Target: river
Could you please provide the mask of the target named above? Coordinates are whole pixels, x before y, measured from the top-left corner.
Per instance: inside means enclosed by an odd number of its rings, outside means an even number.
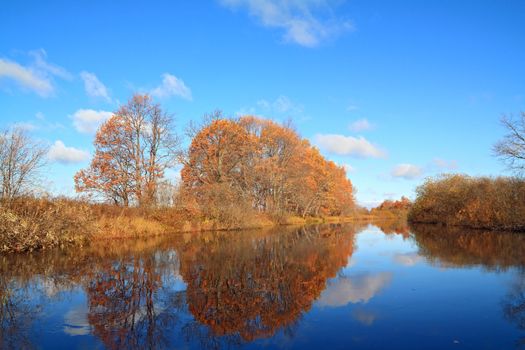
[[[296,349],[516,349],[525,347],[525,234],[497,233],[425,226],[408,227],[402,224],[381,223],[310,226],[299,228],[285,227],[264,231],[217,232],[176,234],[145,240],[126,240],[94,243],[89,247],[0,256],[0,348],[11,349],[31,348],[54,349],[172,349],[273,348]]]

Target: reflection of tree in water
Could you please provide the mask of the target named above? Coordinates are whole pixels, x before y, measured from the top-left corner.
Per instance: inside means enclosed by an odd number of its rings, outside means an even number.
[[[503,271],[512,268],[519,270],[517,279],[502,302],[503,312],[506,318],[517,325],[518,329],[525,330],[525,253],[525,235],[521,233],[469,230],[460,228],[418,224],[411,226],[414,237],[419,247],[419,253],[431,260],[441,264],[461,267],[479,265],[488,270]],[[525,337],[518,341],[521,346],[525,347]]]
[[[461,228],[419,224],[410,226],[419,249],[419,254],[432,261],[447,265],[458,266],[468,266],[479,265],[490,270],[503,270],[510,267],[525,266],[525,235],[519,233],[471,230]]]
[[[126,256],[114,261],[108,261],[97,267],[89,277],[86,286],[89,310],[88,319],[94,329],[93,333],[104,343],[107,348],[118,349],[164,348],[168,346],[167,331],[178,322],[177,313],[182,300],[180,294],[169,289],[169,278],[172,268],[177,269],[178,263],[177,256],[169,251],[164,253]]]
[[[406,218],[397,218],[388,220],[382,219],[377,219],[372,221],[373,225],[374,225],[380,228],[382,232],[388,235],[391,234],[396,234],[401,235],[404,239],[408,239],[410,236],[410,230]]]
[[[258,238],[248,234],[231,236],[227,239],[214,238],[205,244],[202,235],[198,241],[191,242],[183,248],[181,272],[187,284],[187,301],[191,312],[199,322],[210,326],[216,335],[227,335],[238,334],[244,341],[273,335],[277,330],[290,328],[304,311],[308,310],[325,287],[327,279],[335,276],[338,270],[345,266],[353,250],[353,242],[354,236],[348,227],[334,226],[330,227],[312,227]]]
[[[108,348],[170,348],[177,342],[196,343],[202,348],[217,348],[237,345],[247,340],[271,336],[278,330],[292,332],[295,321],[307,310],[325,287],[327,279],[335,276],[338,270],[346,264],[353,250],[354,229],[349,225],[295,230],[285,229],[280,232],[238,232],[177,235],[158,240],[130,242],[106,242],[79,250],[70,250],[15,256],[0,260],[0,348],[30,348],[29,335],[36,340],[32,325],[42,320],[40,305],[46,305],[53,298],[62,298],[65,291],[80,288],[87,294],[87,306],[77,305],[71,312],[70,322],[64,314],[64,332],[69,335],[68,326],[79,334],[93,334]],[[187,284],[187,291],[177,290],[176,285],[183,286],[178,266]],[[78,323],[88,321],[81,330]]]
[[[64,264],[54,265],[58,254],[51,252],[39,252],[41,253],[4,255],[0,256],[0,349],[23,349],[36,347],[29,340],[29,334],[32,324],[41,316],[44,298],[53,298],[58,299],[60,296],[58,291],[70,289],[75,283],[75,267],[70,266],[66,255],[62,256]]]
[[[29,342],[27,333],[34,316],[40,312],[40,307],[31,305],[27,297],[28,294],[26,288],[11,282],[6,282],[4,278],[0,277],[0,349],[13,349],[30,348],[34,346]]]
[[[42,317],[42,306],[47,303],[60,300],[63,296],[61,292],[68,291],[78,287],[84,288],[89,296],[89,287],[98,286],[99,295],[94,294],[95,298],[107,293],[106,299],[114,299],[115,303],[126,299],[126,294],[110,294],[119,289],[116,282],[112,289],[110,281],[104,286],[104,276],[112,275],[114,264],[121,258],[124,263],[131,260],[136,252],[140,252],[145,256],[153,257],[156,250],[164,246],[158,241],[141,241],[135,246],[127,244],[104,242],[103,246],[94,245],[88,248],[71,250],[57,250],[27,254],[0,256],[0,349],[14,349],[35,347],[29,339],[32,325]],[[141,270],[140,265],[134,274],[119,279],[128,289],[129,295],[135,297],[145,290],[151,291],[150,275]],[[119,309],[116,307],[104,316],[118,318]],[[80,331],[74,326],[70,328],[66,323],[64,331]],[[143,329],[134,325],[136,333],[142,333]],[[114,347],[109,340],[106,344],[109,348]],[[97,307],[96,311],[103,311],[104,307]],[[127,265],[132,268],[126,272],[133,272],[133,266]],[[149,271],[148,262],[145,269]],[[118,332],[124,333],[121,327]],[[95,314],[93,320],[98,321]],[[93,326],[101,326],[95,322]],[[32,339],[38,339],[32,334]],[[157,275],[153,280],[158,281]],[[98,327],[93,328],[98,331]]]
[[[520,330],[525,331],[525,270],[521,270],[516,281],[512,286],[509,292],[505,297],[502,302],[504,315],[505,315],[506,319],[515,324]],[[518,341],[518,345],[525,348],[525,336]]]

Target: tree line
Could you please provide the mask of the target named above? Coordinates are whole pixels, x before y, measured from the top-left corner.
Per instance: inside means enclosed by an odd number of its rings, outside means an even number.
[[[78,172],[75,176],[76,191],[99,197],[121,206],[157,206],[169,188],[170,204],[181,203],[185,210],[203,215],[208,220],[229,220],[243,216],[249,212],[266,213],[279,217],[284,215],[311,216],[348,214],[355,207],[353,188],[344,168],[326,159],[306,139],[302,139],[289,123],[282,125],[270,120],[249,116],[228,119],[218,112],[206,116],[201,124],[191,124],[186,133],[191,139],[188,149],[182,150],[180,139],[174,131],[173,118],[147,95],[134,95],[126,104],[119,108],[113,116],[100,126],[94,140],[95,153],[89,167]],[[165,170],[182,164],[181,181],[177,188],[166,186]]]
[[[227,119],[219,112],[206,116],[200,124],[191,124],[186,133],[190,141],[187,149],[182,148],[181,138],[176,133],[172,116],[148,95],[135,94],[97,129],[94,141],[94,155],[88,167],[79,171],[74,178],[76,191],[97,201],[108,202],[120,207],[156,208],[171,207],[192,217],[229,224],[262,213],[271,218],[279,220],[287,216],[340,216],[354,213],[359,209],[355,204],[353,187],[344,168],[324,158],[317,149],[299,135],[289,123],[280,124],[271,120],[248,116]],[[46,163],[47,148],[27,135],[21,128],[0,132],[0,203],[4,207],[14,199],[33,194]],[[515,118],[504,116],[501,121],[507,133],[494,147],[494,154],[502,159],[517,175],[516,179],[509,181],[521,186],[519,178],[523,174],[525,155],[525,113]],[[181,166],[181,180],[177,183],[169,182],[165,176],[166,171]],[[442,207],[451,207],[445,203],[452,197],[443,196]],[[494,185],[499,188],[504,181],[497,180]],[[435,215],[434,209],[428,209],[429,216]],[[417,191],[419,198],[425,191],[421,189]],[[416,201],[416,209],[421,207],[421,201]],[[489,194],[482,191],[481,197]],[[421,217],[421,213],[411,218]]]

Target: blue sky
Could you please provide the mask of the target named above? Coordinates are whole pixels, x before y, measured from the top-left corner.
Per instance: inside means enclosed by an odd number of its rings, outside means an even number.
[[[58,194],[74,194],[72,177],[76,171],[87,166],[92,148],[93,129],[134,92],[148,92],[175,116],[180,133],[190,121],[216,109],[230,115],[249,113],[279,120],[292,119],[301,135],[319,147],[325,156],[347,166],[360,202],[369,206],[385,199],[414,194],[414,188],[426,178],[444,172],[460,172],[472,175],[495,175],[508,174],[504,166],[491,155],[491,147],[504,133],[498,122],[502,114],[516,114],[525,109],[525,1],[459,1],[269,0],[151,1],[147,3],[128,1],[20,1],[2,1],[0,16],[0,129],[18,124],[51,147],[49,170],[46,175],[46,189]]]

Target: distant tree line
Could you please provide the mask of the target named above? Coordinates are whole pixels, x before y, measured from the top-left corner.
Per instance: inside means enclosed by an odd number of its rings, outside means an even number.
[[[403,196],[402,196],[400,200],[384,200],[380,205],[375,208],[372,209],[372,212],[377,211],[401,210],[407,210],[411,207],[412,203],[407,197]]]

